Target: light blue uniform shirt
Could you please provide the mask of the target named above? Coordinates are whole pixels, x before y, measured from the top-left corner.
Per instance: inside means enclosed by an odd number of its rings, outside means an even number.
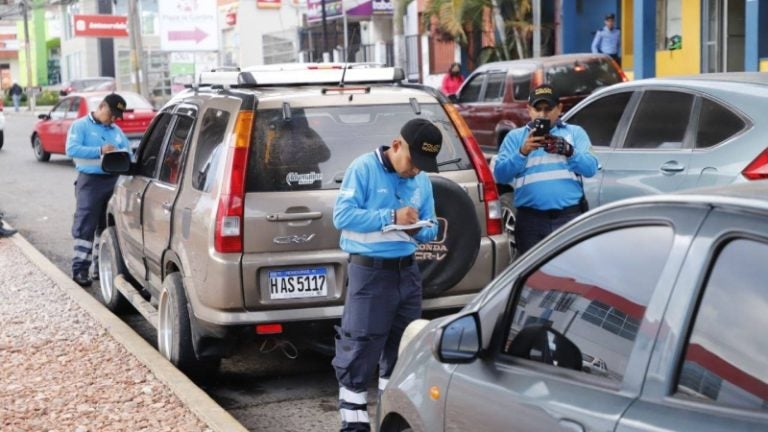
[[[425,243],[434,240],[438,230],[432,187],[428,175],[423,172],[412,178],[402,178],[390,167],[385,164],[383,153],[385,146],[373,152],[361,156],[354,160],[345,173],[334,208],[333,221],[335,227],[341,231],[340,248],[348,253],[383,258],[403,257],[413,254],[417,248],[417,243]],[[382,232],[383,227],[393,223],[393,211],[405,206],[410,206],[418,210],[420,220],[431,220],[436,224],[431,227],[425,227],[413,236],[401,231]]]
[[[88,174],[106,174],[101,168],[101,147],[107,144],[113,144],[118,150],[130,151],[128,139],[119,127],[114,124],[107,126],[96,121],[91,112],[90,114],[73,122],[68,132],[66,144],[66,155],[72,158],[76,165],[76,169],[80,172]]]
[[[618,55],[620,48],[620,30],[616,29],[609,29],[606,27],[597,31],[593,40],[591,48],[593,53],[602,53],[610,55]]]
[[[526,207],[542,210],[561,209],[578,204],[583,194],[583,187],[577,175],[591,178],[597,171],[598,161],[591,151],[591,143],[583,128],[558,121],[550,131],[550,135],[562,137],[575,148],[572,157],[548,153],[542,148],[531,151],[528,156],[523,155],[520,150],[531,129],[527,126],[510,131],[503,141],[494,165],[494,174],[497,184],[511,184],[514,188],[514,207]]]

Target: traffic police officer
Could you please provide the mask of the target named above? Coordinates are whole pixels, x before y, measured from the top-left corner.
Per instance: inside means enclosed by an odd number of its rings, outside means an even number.
[[[349,278],[341,326],[336,337],[336,353],[332,362],[340,385],[339,404],[343,431],[370,431],[367,409],[367,383],[379,363],[379,391],[383,390],[393,370],[401,337],[406,326],[421,315],[421,276],[414,257],[418,242],[431,242],[438,233],[431,182],[423,171],[437,172],[436,158],[442,146],[442,134],[434,124],[423,118],[407,121],[390,147],[383,146],[356,159],[346,171],[334,209],[333,223],[341,232],[340,248],[350,254],[348,270]],[[408,225],[427,220],[435,225],[405,230],[383,231],[388,224]]]
[[[522,254],[553,231],[583,212],[586,208],[581,177],[592,177],[597,171],[598,160],[591,152],[591,144],[585,130],[578,126],[567,124],[558,119],[563,109],[555,89],[549,85],[540,85],[529,94],[529,117],[547,119],[553,126],[545,136],[536,136],[532,133],[536,120],[523,127],[510,131],[504,139],[494,164],[494,175],[498,184],[512,184],[514,191],[514,204],[517,209],[515,235],[518,252]]]
[[[92,259],[96,269],[93,277],[98,277],[98,245],[99,235],[106,225],[105,215],[107,203],[111,196],[118,176],[105,173],[101,168],[100,155],[114,151],[129,151],[129,143],[127,138],[119,127],[114,124],[115,119],[122,118],[127,102],[119,95],[113,93],[106,96],[96,109],[87,116],[75,121],[69,130],[66,145],[66,155],[73,158],[79,174],[75,183],[76,209],[72,230],[74,241],[74,255],[72,265],[73,280],[81,286],[89,286],[92,281],[89,271]]]
[[[621,67],[620,50],[620,30],[615,28],[615,14],[609,14],[605,17],[604,24],[605,24],[604,28],[597,30],[592,43],[591,49],[593,53],[602,53],[610,55]]]

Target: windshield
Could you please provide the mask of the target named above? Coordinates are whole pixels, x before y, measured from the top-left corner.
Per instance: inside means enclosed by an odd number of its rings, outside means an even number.
[[[434,122],[443,133],[443,146],[438,157],[438,163],[445,162],[439,169],[443,172],[473,168],[464,148],[463,144],[454,127],[439,103],[420,105],[421,114],[416,116],[410,104],[332,107],[292,108],[290,119],[284,119],[282,109],[258,110],[250,153],[247,186],[247,191],[282,191],[316,189],[336,189],[340,186],[345,170],[355,158],[380,146],[390,146],[403,124],[416,117],[425,118]]]

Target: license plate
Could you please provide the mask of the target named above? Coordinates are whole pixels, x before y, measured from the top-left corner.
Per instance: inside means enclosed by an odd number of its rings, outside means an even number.
[[[327,296],[327,273],[325,268],[312,268],[310,269],[298,269],[274,271],[268,271],[269,280],[270,294],[270,299],[293,299],[298,298],[321,297]]]

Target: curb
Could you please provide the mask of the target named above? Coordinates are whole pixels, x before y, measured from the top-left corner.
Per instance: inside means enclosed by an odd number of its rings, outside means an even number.
[[[23,237],[17,233],[9,238],[22,252],[25,256],[90,315],[104,327],[110,335],[143,364],[178,397],[180,401],[213,430],[219,432],[247,432],[248,430],[160,354],[156,349],[149,344],[124,322],[112,313],[73,281]],[[5,227],[11,227],[6,222]]]

